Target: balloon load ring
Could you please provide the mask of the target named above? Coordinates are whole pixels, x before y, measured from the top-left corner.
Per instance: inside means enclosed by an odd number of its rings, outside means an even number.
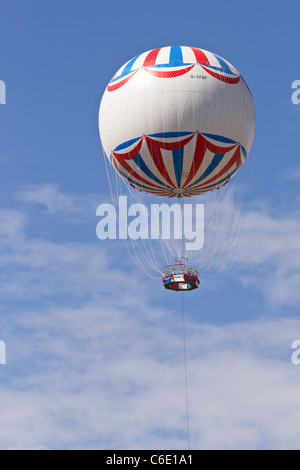
[[[188,265],[184,263],[175,264],[169,265],[165,267],[162,279],[163,284],[166,289],[176,291],[188,291],[192,290],[197,289],[200,283],[198,276],[198,271],[196,267]]]

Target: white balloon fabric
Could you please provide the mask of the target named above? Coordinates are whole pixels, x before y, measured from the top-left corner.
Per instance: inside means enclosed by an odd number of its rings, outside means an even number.
[[[99,130],[104,152],[116,170],[132,186],[138,190],[164,197],[188,197],[211,191],[226,184],[244,163],[253,143],[255,131],[255,109],[251,92],[240,74],[229,62],[215,54],[198,48],[182,46],[157,48],[143,53],[132,59],[119,69],[109,83],[103,95],[99,111]]]

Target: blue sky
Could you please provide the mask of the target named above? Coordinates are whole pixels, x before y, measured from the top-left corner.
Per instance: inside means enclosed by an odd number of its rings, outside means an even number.
[[[0,339],[6,343],[7,365],[0,365],[0,449],[182,449],[187,447],[181,313],[177,294],[164,291],[160,282],[146,277],[132,263],[122,242],[96,239],[96,207],[111,199],[98,132],[98,107],[106,85],[120,65],[145,50],[170,45],[190,45],[212,51],[224,57],[242,73],[254,95],[257,117],[256,137],[247,165],[249,193],[241,236],[231,267],[216,279],[202,279],[201,288],[185,297],[190,421],[190,447],[196,449],[299,449],[300,398],[300,366],[291,364],[292,342],[300,337],[299,307],[300,301],[299,142],[300,106],[292,103],[292,82],[300,78],[298,53],[300,5],[298,1],[256,0],[243,4],[238,1],[154,1],[0,0],[1,27],[0,38],[0,79],[6,83],[6,104],[0,107],[1,136],[0,151],[1,178],[0,235],[0,296],[1,300]]]

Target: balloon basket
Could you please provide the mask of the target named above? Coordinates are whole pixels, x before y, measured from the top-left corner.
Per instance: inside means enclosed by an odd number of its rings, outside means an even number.
[[[185,263],[179,263],[166,266],[164,270],[162,281],[165,288],[169,290],[178,291],[190,291],[198,288],[200,282],[198,278],[198,271],[196,267],[188,265]]]

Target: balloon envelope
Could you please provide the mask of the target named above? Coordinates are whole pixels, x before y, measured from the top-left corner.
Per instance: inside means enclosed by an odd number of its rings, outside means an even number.
[[[228,61],[213,53],[193,47],[177,46],[154,49],[143,53],[132,59],[120,68],[111,80],[104,93],[99,110],[99,131],[105,154],[119,174],[135,188],[147,193],[165,197],[188,197],[211,191],[226,184],[243,164],[251,148],[255,132],[255,109],[251,92],[240,74]]]

